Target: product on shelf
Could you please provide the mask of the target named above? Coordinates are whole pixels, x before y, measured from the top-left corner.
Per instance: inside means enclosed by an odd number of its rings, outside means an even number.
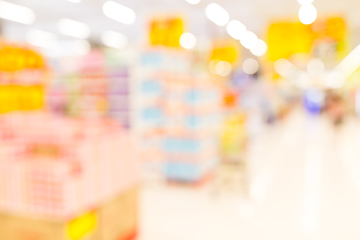
[[[24,216],[32,218],[38,218],[66,223],[94,209],[101,209],[103,204],[124,194],[139,183],[138,165],[135,154],[134,143],[130,133],[111,120],[71,120],[41,113],[27,114],[14,114],[1,117],[1,154],[0,161],[2,173],[1,178],[0,203],[2,212],[11,214],[11,218],[17,216]]]
[[[0,214],[0,228],[2,240],[26,240],[30,239],[45,240],[126,240],[134,239],[137,235],[138,231],[138,208],[137,204],[138,194],[138,187],[135,186],[118,195],[112,200],[107,202],[100,206],[73,218],[60,220],[51,220],[39,218],[32,218],[7,214]]]
[[[1,131],[2,135],[1,144],[1,165],[7,170],[2,178],[5,183],[5,191],[1,196],[5,209],[17,212],[56,217],[67,217],[76,215],[84,210],[98,205],[106,200],[110,199],[129,186],[136,184],[138,180],[137,165],[133,140],[131,135],[127,130],[120,127],[112,120],[73,120],[40,113],[35,114],[15,114],[2,117]]]
[[[108,117],[116,120],[125,127],[129,128],[131,124],[131,85],[130,78],[131,73],[129,61],[122,60],[126,57],[114,50],[118,55],[105,50],[94,50],[89,54],[82,57],[76,57],[72,59],[62,59],[63,64],[59,64],[61,67],[60,73],[56,81],[52,84],[48,94],[48,101],[49,107],[52,111],[63,114],[73,116],[78,116],[90,118],[99,117]],[[72,65],[73,67],[67,66]]]
[[[144,52],[141,59],[143,69],[137,89],[142,93],[139,99],[138,116],[139,135],[142,142],[142,150],[147,166],[158,171],[168,180],[179,182],[199,182],[209,174],[218,161],[218,135],[221,118],[221,88],[206,74],[192,69],[192,58],[189,52],[177,51],[168,51],[160,49],[153,49]],[[154,150],[159,154],[149,154]],[[154,156],[158,159],[148,159]]]
[[[21,110],[23,111],[36,110],[43,108],[44,104],[44,87],[49,79],[49,71],[42,56],[38,54],[30,49],[20,46],[13,45],[5,43],[0,43],[0,102],[1,100],[0,109],[0,113],[4,113]]]
[[[201,79],[193,77],[181,78],[168,79],[166,87],[166,99],[165,110],[166,114],[165,133],[163,145],[163,149],[165,157],[165,171],[166,177],[170,180],[193,182],[200,181],[210,173],[218,161],[218,134],[221,121],[220,113],[221,111],[221,92],[219,87],[208,79]]]
[[[75,70],[65,78],[58,79],[51,86],[47,107],[51,109],[51,113],[46,111],[45,103],[47,88],[45,71],[41,69],[34,70],[28,66],[25,70],[11,71],[0,66],[0,98],[5,104],[1,104],[0,130],[0,240],[11,240],[129,240],[137,235],[137,200],[140,179],[138,158],[132,131],[128,127],[130,123],[129,114],[123,117],[122,113],[130,110],[128,96],[129,91],[127,70],[109,68],[104,70],[102,63],[102,52],[95,52],[87,57],[87,64],[75,66]],[[68,64],[73,67],[71,60]]]

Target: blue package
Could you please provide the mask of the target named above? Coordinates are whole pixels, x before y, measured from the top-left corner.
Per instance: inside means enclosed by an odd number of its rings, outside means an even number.
[[[157,53],[146,53],[142,55],[141,62],[143,66],[148,67],[160,67],[163,61],[163,56]]]
[[[162,113],[160,109],[155,107],[151,107],[153,108],[147,108],[142,111],[142,116],[143,120],[147,121],[148,120],[158,120],[162,117]]]
[[[141,89],[142,93],[147,94],[157,95],[161,94],[162,88],[160,83],[159,82],[159,81],[152,79],[148,80],[144,80],[142,84]]]
[[[218,161],[218,159],[212,159],[205,162],[200,163],[182,162],[166,161],[164,168],[166,178],[170,180],[176,181],[189,182],[193,182],[201,180],[204,176],[214,168]]]

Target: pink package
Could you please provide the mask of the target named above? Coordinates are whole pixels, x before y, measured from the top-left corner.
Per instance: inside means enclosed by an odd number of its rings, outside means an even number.
[[[130,132],[120,127],[113,121],[101,119],[86,120],[82,119],[70,119],[37,113],[28,115],[16,114],[11,114],[0,119],[4,123],[0,128],[0,182],[0,208],[22,213],[38,214],[42,216],[67,217],[75,214],[85,209],[93,208],[112,198],[128,188],[138,183],[140,179],[138,158],[135,154],[134,142]]]

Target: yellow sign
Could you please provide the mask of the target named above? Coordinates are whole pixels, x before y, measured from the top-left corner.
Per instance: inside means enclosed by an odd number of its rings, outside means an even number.
[[[289,21],[282,21],[271,24],[268,30],[268,52],[270,60],[275,61],[281,58],[287,58],[296,53],[310,53],[316,40],[327,40],[329,39],[337,42],[337,52],[340,53],[346,49],[346,24],[342,17],[329,17],[327,18],[320,18],[310,25],[305,25],[299,22]]]
[[[313,24],[313,29],[318,39],[326,41],[331,41],[336,42],[336,52],[338,53],[338,57],[342,58],[346,56],[348,53],[347,38],[347,34],[346,23],[342,17],[332,17],[330,18],[326,18],[320,19]]]
[[[270,60],[276,61],[281,58],[288,58],[292,55],[296,53],[309,53],[311,49],[313,41],[315,40],[315,36],[312,30],[310,25],[305,25],[299,22],[280,22],[271,24],[268,33],[268,52]]]
[[[213,48],[211,52],[210,61],[215,60],[225,61],[230,63],[232,64],[236,63],[239,59],[240,51],[239,43],[235,41],[229,40],[218,40],[220,41],[215,41]]]
[[[90,212],[72,221],[68,224],[68,234],[71,240],[78,240],[80,239],[90,232],[95,229],[97,220],[96,215],[94,212]]]
[[[180,47],[180,38],[181,36],[184,32],[184,23],[182,19],[178,17],[174,17],[176,18],[160,18],[152,20],[150,24],[150,42],[152,46],[160,45],[170,47]]]
[[[24,111],[41,109],[44,103],[44,90],[43,86],[29,86],[7,85],[0,86],[0,113],[5,113],[17,110],[22,110]]]
[[[11,111],[20,110],[26,111],[31,110],[37,110],[42,108],[44,104],[44,86],[46,75],[46,70],[43,58],[35,52],[26,48],[22,48],[12,45],[0,43],[0,113],[6,113]]]

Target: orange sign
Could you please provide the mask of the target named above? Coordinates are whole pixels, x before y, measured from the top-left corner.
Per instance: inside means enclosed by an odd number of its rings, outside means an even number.
[[[29,49],[24,49],[17,47],[4,45],[0,47],[0,71],[12,72],[24,69],[39,69],[44,67],[44,63],[43,59],[40,55]]]
[[[223,103],[224,107],[229,108],[231,108],[236,107],[238,99],[238,93],[237,93],[233,91],[226,91],[223,97]]]

